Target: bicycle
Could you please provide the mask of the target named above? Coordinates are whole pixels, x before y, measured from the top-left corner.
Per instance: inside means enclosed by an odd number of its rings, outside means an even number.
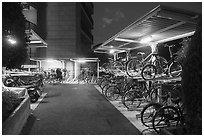
[[[127,75],[131,77],[134,77],[139,74],[138,73],[137,65],[135,65],[135,62],[139,62],[136,64],[140,64],[138,57],[139,56],[140,56],[141,53],[143,57],[143,54],[145,53],[139,52],[138,52],[138,56],[136,56],[131,57],[131,54],[130,56],[129,51],[126,51],[126,58],[124,62],[123,59],[124,58],[119,58],[116,60],[111,59],[113,58],[109,58],[109,62],[108,63],[104,63],[102,66],[106,72],[112,73],[117,72],[126,72]]]
[[[87,73],[89,72],[86,72],[82,71],[79,75],[77,79],[78,83],[78,84],[82,83],[85,84],[83,83],[89,84],[91,81],[91,76]]]
[[[170,60],[167,62],[164,58],[158,57],[160,56],[156,53],[153,53],[156,59],[153,63],[150,63],[146,65],[142,68],[141,75],[144,80],[149,80],[154,79],[157,74],[161,74],[165,73],[167,75],[174,77],[179,77],[181,75],[182,69],[182,65],[181,63],[177,61],[177,56],[176,52],[174,55],[170,49],[176,45],[169,45],[165,44],[164,47],[168,47],[170,55]]]
[[[152,120],[154,115],[160,108],[164,106],[169,106],[167,105],[172,104],[172,101],[173,99],[178,97],[179,96],[178,94],[180,91],[181,85],[177,83],[166,83],[168,84],[163,84],[166,88],[166,85],[168,89],[165,88],[165,89],[160,85],[158,85],[155,87],[159,88],[153,91],[156,96],[156,100],[154,100],[153,101],[155,102],[151,102],[145,106],[141,112],[141,120],[142,124],[148,127],[152,127]],[[160,91],[161,89],[163,94],[161,95],[158,94],[159,91],[157,90],[160,89]],[[161,102],[156,101],[157,100],[161,100],[159,101]]]
[[[153,85],[152,87],[148,87],[145,81],[138,82],[138,81],[130,87],[125,93],[122,97],[122,102],[124,105],[128,110],[133,110],[131,109],[136,108],[140,106],[142,102],[144,102],[146,100],[150,101],[150,96],[153,89]]]
[[[112,59],[113,58],[108,58],[109,62],[108,60],[108,63],[104,63],[101,67],[104,69],[105,69],[106,72],[110,73],[114,73],[114,71],[123,71],[124,69],[124,65],[121,60],[123,59],[121,58],[120,58],[116,60]]]
[[[178,97],[178,98],[170,100],[176,105],[170,105],[161,107],[159,110],[158,109],[152,119],[152,126],[154,130],[158,133],[161,128],[176,126],[178,126],[180,123],[183,127],[185,123],[185,118],[184,109],[183,105],[181,101],[182,101],[182,99]]]
[[[108,99],[112,101],[118,99],[121,95],[122,97],[131,86],[132,84],[133,86],[134,81],[130,80],[126,77],[119,77],[117,81],[116,79],[116,82],[110,85],[105,91],[105,95]]]

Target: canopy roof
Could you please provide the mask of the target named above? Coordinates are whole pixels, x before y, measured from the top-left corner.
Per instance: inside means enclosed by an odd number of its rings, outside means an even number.
[[[29,41],[30,39],[29,45],[32,47],[47,47],[48,44],[33,30],[31,28],[30,30],[26,30],[26,32],[29,36]]]
[[[201,14],[197,13],[188,11],[174,8],[170,7],[164,6],[159,5],[151,11],[128,26],[112,37],[103,43],[99,46],[95,47],[94,53],[95,52],[103,53],[107,53],[112,49],[116,50],[114,51],[122,52],[126,50],[131,50],[139,48],[146,46],[148,46],[152,43],[162,43],[182,38],[190,36],[194,34],[199,16]]]

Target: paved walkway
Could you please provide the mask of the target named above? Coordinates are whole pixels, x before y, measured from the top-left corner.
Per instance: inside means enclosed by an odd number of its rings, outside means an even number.
[[[22,132],[22,134],[27,135],[90,135],[136,135],[142,133],[134,126],[108,101],[97,91],[93,85],[88,85],[66,84],[61,85],[47,85],[45,91],[47,93],[44,98],[41,102],[35,109],[29,119]]]

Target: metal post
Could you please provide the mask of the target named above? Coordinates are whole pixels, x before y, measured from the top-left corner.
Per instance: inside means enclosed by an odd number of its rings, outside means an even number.
[[[116,59],[116,53],[113,54],[114,60],[115,62]]]
[[[157,44],[155,43],[153,43],[150,45],[152,53],[157,52],[158,52]]]
[[[126,61],[130,60],[129,59],[130,53],[129,49],[127,52],[126,50]]]
[[[99,78],[99,60],[97,60],[97,78]]]

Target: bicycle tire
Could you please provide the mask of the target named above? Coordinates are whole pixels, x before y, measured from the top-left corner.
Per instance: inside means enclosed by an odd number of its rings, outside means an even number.
[[[126,65],[126,72],[128,76],[133,77],[140,75],[141,74],[137,74],[140,73],[140,65],[141,65],[140,61],[135,59],[132,59],[128,61]]]
[[[151,64],[149,64],[147,65],[142,68],[141,75],[144,80],[149,80],[154,79],[157,73],[157,70],[155,66]]]
[[[159,98],[161,97],[161,95],[159,96],[158,91],[158,89],[161,89],[161,86],[156,86],[158,87],[153,87],[149,90],[151,90],[150,93],[150,100],[153,102],[157,101],[158,99]]]
[[[152,123],[152,119],[156,111],[157,110],[163,106],[162,104],[154,102],[153,102],[151,103],[150,103],[143,107],[143,108],[140,114],[141,114],[141,122],[144,126],[149,127],[153,126],[149,124],[153,124]],[[152,112],[148,113],[148,111],[149,110]],[[146,115],[149,114],[148,116]],[[150,121],[151,123],[149,123]]]
[[[180,76],[182,71],[182,67],[181,63],[180,63],[176,61],[175,61],[171,63],[168,69],[168,73],[173,77],[179,77]]]
[[[172,106],[163,106],[165,107],[161,107],[158,111],[157,110],[154,116],[153,117],[152,122],[152,126],[154,130],[158,133],[159,133],[161,127],[162,128],[166,127],[177,126],[179,123],[180,119],[180,115],[177,108],[176,108]],[[160,118],[162,119],[159,119]],[[171,124],[173,125],[170,125]]]
[[[139,92],[139,88],[135,89],[132,89],[126,92],[122,98],[124,100],[122,102],[127,109],[130,110],[135,109],[133,108],[138,108],[140,106],[141,102],[140,98],[138,98],[139,96],[140,95],[136,92]]]
[[[107,79],[103,77],[99,79],[97,84],[98,84],[99,87],[101,87],[101,83],[105,80]]]
[[[100,86],[102,90],[104,86],[108,83],[110,83],[110,81],[106,79],[102,80]]]
[[[106,72],[109,68],[110,70],[110,63],[104,63],[101,67],[105,69]]]
[[[120,92],[120,91],[118,87],[116,86],[109,86],[105,92],[105,96],[109,99],[107,100],[113,101],[118,99],[120,95],[119,96]]]
[[[110,62],[111,68],[112,69],[117,69],[124,70],[124,65],[119,61],[115,61],[111,63]]]
[[[102,89],[102,93],[105,97],[105,93],[107,89],[110,85],[110,83],[108,83],[104,85]]]

